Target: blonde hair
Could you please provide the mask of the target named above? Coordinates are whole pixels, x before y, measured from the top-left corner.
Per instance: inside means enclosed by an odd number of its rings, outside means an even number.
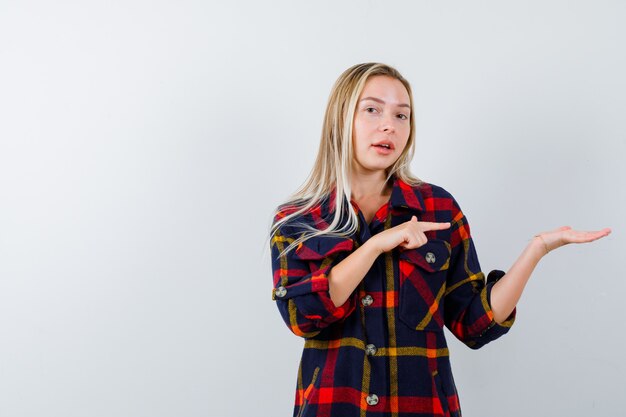
[[[311,233],[305,233],[291,243],[279,256],[283,255],[309,238],[326,234],[344,237],[351,236],[358,228],[358,217],[352,208],[348,212],[346,223],[341,227],[343,207],[351,207],[350,203],[351,193],[350,180],[353,157],[352,131],[354,116],[357,103],[366,82],[370,77],[383,75],[395,78],[403,84],[409,95],[411,109],[413,109],[413,98],[409,82],[394,68],[381,63],[361,63],[353,66],[344,71],[333,85],[327,104],[319,148],[315,163],[307,179],[302,186],[274,211],[273,220],[269,238],[272,239],[280,227],[304,214],[327,198],[334,188],[335,195],[332,220],[326,229],[320,230],[301,223],[297,223]],[[422,181],[410,173],[410,163],[413,157],[415,145],[414,134],[414,112],[410,111],[410,132],[408,141],[402,153],[393,165],[386,170],[386,184],[394,174],[400,179],[413,186],[420,185]]]

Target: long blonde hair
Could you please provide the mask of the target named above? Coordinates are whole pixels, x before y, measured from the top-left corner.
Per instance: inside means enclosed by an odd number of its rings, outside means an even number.
[[[315,163],[305,183],[282,204],[277,207],[273,216],[274,220],[270,232],[269,239],[273,239],[275,234],[280,227],[302,215],[320,203],[330,195],[331,191],[335,190],[332,221],[326,229],[320,230],[301,223],[297,223],[311,233],[305,233],[291,243],[280,255],[281,256],[309,238],[326,234],[344,237],[351,236],[358,228],[358,216],[353,209],[348,210],[348,215],[345,223],[341,228],[343,207],[350,207],[351,189],[350,185],[351,165],[353,158],[352,130],[355,111],[359,97],[369,77],[380,75],[390,76],[402,82],[409,95],[411,109],[414,109],[410,84],[395,68],[381,63],[361,63],[353,66],[344,71],[333,85],[326,108],[318,153]],[[414,111],[410,111],[410,134],[403,152],[393,165],[386,170],[386,184],[395,173],[398,178],[413,186],[423,183],[410,172],[410,163],[413,157],[415,147]]]

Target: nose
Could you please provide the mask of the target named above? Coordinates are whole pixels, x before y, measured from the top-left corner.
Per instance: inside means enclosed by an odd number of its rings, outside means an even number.
[[[395,131],[395,126],[393,122],[393,116],[385,116],[381,119],[380,128],[381,130],[385,132],[391,132]]]

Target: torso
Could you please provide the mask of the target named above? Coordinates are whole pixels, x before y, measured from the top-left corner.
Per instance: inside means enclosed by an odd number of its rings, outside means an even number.
[[[469,232],[469,225],[453,197],[443,188],[426,183],[412,188],[398,181],[392,209],[379,224],[375,219],[376,211],[388,204],[390,195],[351,201],[357,206],[363,220],[376,224],[376,234],[408,221],[414,213],[420,213],[420,220],[445,222],[456,219],[457,225],[451,230],[433,231],[427,243],[418,248],[402,251],[394,250],[376,259],[344,305],[334,309],[329,292],[320,288],[311,277],[328,274],[328,270],[351,254],[363,236],[371,238],[375,230],[362,230],[360,235],[342,238],[318,236],[305,241],[298,256],[277,256],[285,244],[299,235],[299,229],[287,238],[275,239],[271,245],[274,286],[282,286],[282,296],[276,294],[279,310],[287,326],[297,335],[306,338],[298,372],[293,415],[357,417],[367,414],[382,414],[391,409],[395,415],[460,416],[461,411],[450,362],[444,326],[469,347],[476,349],[504,335],[513,323],[514,316],[501,326],[495,323],[487,301],[488,291]],[[324,215],[330,212],[330,206],[318,206]],[[300,299],[308,315],[298,313]],[[303,268],[310,268],[311,274],[303,275]],[[279,300],[291,292],[291,298]]]

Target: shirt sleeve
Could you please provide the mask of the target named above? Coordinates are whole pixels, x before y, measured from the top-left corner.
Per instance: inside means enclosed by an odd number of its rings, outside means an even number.
[[[339,260],[342,254],[346,255],[352,250],[354,243],[353,239],[333,236],[318,236],[308,239],[282,257],[279,253],[299,236],[293,227],[283,225],[271,239],[271,250],[273,277],[272,299],[275,300],[279,311],[286,324],[294,334],[306,338],[315,336],[328,326],[344,319],[356,309],[355,297],[351,295],[343,305],[337,307],[330,298],[328,276],[332,268]]]
[[[502,324],[495,321],[491,306],[490,297],[493,286],[506,272],[499,270],[493,270],[489,273],[485,283],[485,276],[481,269],[467,219],[461,210],[457,202],[453,200],[451,232],[451,258],[446,283],[444,318],[446,326],[458,339],[473,349],[477,349],[507,333],[515,321],[516,307]]]

